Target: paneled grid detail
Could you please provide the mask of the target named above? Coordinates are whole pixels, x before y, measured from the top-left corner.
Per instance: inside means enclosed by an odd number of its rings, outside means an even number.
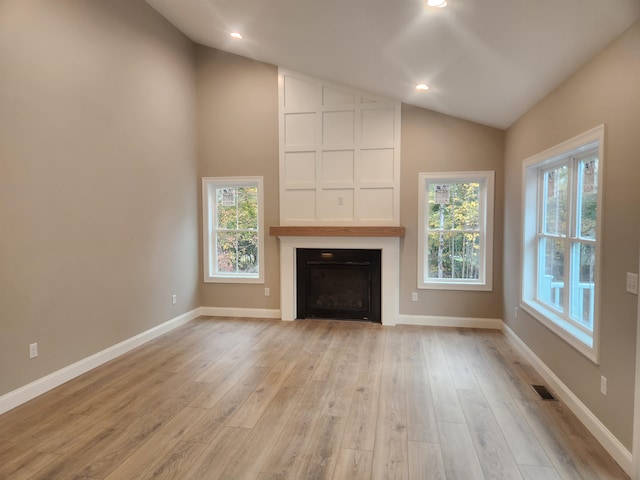
[[[400,103],[293,72],[279,69],[280,174],[280,225],[399,225],[400,118]]]

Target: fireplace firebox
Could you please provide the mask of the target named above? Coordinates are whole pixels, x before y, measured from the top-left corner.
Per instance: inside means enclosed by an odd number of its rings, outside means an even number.
[[[381,250],[353,249],[317,249],[297,248],[296,256],[297,318],[317,318],[359,320],[381,323]]]

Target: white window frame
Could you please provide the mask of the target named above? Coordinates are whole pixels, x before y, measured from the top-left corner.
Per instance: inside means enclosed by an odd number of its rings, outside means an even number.
[[[419,173],[418,180],[419,201],[418,230],[418,266],[417,289],[462,290],[491,291],[493,287],[492,281],[493,251],[494,188],[495,176],[495,171],[468,171],[466,172],[451,172]],[[480,240],[480,271],[478,280],[464,279],[425,279],[428,250],[426,243],[428,223],[427,215],[428,189],[429,184],[463,183],[472,182],[480,184],[479,226]]]
[[[202,177],[203,222],[203,257],[204,283],[239,283],[264,284],[264,210],[263,177],[259,176],[249,177]],[[243,186],[252,186],[257,187],[258,195],[258,272],[249,274],[216,272],[217,263],[215,229],[216,222],[215,195],[216,189],[220,187],[241,187]]]
[[[599,359],[601,267],[603,179],[604,175],[604,124],[533,156],[523,161],[522,215],[523,219],[521,269],[522,274],[520,306],[527,312],[561,338],[596,364]],[[575,194],[576,176],[571,165],[575,165],[579,157],[596,148],[598,152],[597,198],[595,242],[590,242],[595,245],[594,306],[593,331],[589,333],[587,329],[577,327],[570,321],[569,312],[559,313],[537,298],[539,263],[538,238],[542,236],[541,229],[541,209],[542,183],[540,179],[541,172],[548,169],[553,165],[570,164],[570,180],[567,222],[570,230],[567,244],[580,240],[575,231]],[[571,259],[565,252],[565,269],[571,277],[570,265]],[[569,301],[565,298],[563,302],[566,306]]]

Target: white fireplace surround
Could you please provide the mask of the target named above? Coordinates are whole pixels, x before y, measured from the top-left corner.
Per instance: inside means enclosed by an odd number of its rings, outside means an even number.
[[[293,321],[296,317],[297,308],[296,301],[296,248],[369,249],[382,251],[381,267],[382,271],[381,294],[381,316],[383,325],[396,325],[399,312],[399,249],[400,239],[396,237],[358,237],[304,236],[280,236],[281,316],[282,320]]]

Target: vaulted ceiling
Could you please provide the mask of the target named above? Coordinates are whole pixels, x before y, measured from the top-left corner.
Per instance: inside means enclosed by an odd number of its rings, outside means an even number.
[[[428,7],[425,0],[146,0],[149,4],[196,43],[212,47],[361,89],[454,116],[505,129],[600,50],[640,18],[640,0],[450,0],[445,8]],[[417,83],[429,84],[429,91],[416,91]],[[242,32],[242,40],[229,37],[231,32]]]

